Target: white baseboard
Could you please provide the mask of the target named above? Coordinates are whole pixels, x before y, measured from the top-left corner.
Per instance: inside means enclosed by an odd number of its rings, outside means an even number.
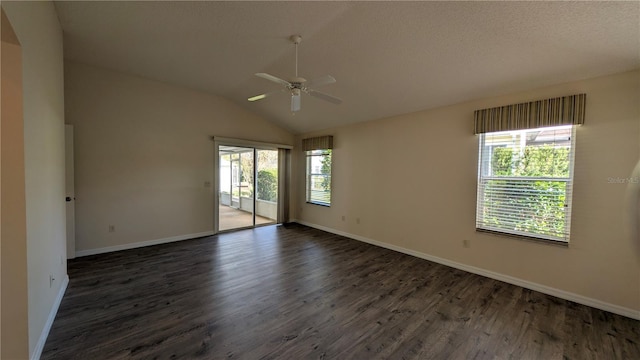
[[[144,241],[126,244],[107,247],[92,249],[76,251],[75,256],[80,257],[111,252],[125,250],[142,247],[155,245],[179,241],[192,239],[206,236],[210,236],[215,233],[212,231],[207,231],[205,232],[182,235],[158,239]]]
[[[297,223],[367,243],[413,256],[444,265],[497,280],[519,286],[563,299],[606,311],[634,319],[640,320],[640,311],[612,304],[577,294],[558,289],[535,283],[507,275],[468,265],[409,249],[371,239],[364,237],[304,221],[296,220]]]
[[[39,360],[40,358],[50,331],[57,313],[65,292],[67,288],[69,281],[68,275],[66,275],[59,290],[53,305],[43,329],[37,343],[31,356],[31,360]]]

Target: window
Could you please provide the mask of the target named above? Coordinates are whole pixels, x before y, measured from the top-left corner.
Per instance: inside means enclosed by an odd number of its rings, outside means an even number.
[[[318,149],[316,150],[310,150],[306,151],[306,201],[310,203],[327,206],[331,205],[331,173],[332,149]]]
[[[570,229],[575,131],[572,125],[499,132],[489,132],[480,134],[478,196],[477,201],[476,224],[477,229],[563,242],[569,242]]]

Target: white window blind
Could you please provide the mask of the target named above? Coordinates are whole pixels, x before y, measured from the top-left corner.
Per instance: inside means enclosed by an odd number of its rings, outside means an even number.
[[[306,182],[306,202],[326,206],[330,206],[331,202],[331,163],[332,149],[319,149],[306,151],[307,165],[306,173],[307,177]]]
[[[575,134],[574,125],[511,131],[480,133],[479,168],[476,220],[477,229],[568,243],[570,234],[571,207]]]

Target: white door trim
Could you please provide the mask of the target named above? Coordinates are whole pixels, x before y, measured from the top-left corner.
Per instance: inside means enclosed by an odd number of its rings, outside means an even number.
[[[72,259],[76,256],[75,247],[75,194],[74,171],[74,132],[73,125],[65,124],[65,185],[66,227],[67,259]]]

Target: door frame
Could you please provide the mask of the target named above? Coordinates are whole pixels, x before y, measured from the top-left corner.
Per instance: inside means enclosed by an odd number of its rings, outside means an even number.
[[[75,250],[76,246],[75,235],[75,200],[74,161],[75,157],[74,152],[74,127],[70,124],[65,124],[65,187],[66,229],[67,259],[71,259],[75,258]]]
[[[290,178],[291,176],[288,164],[289,157],[286,153],[283,159],[279,159],[283,156],[281,150],[290,151],[294,148],[292,145],[262,142],[242,139],[229,138],[225,137],[213,136],[210,138],[214,141],[213,182],[213,229],[215,234],[219,233],[219,190],[220,182],[219,178],[220,174],[219,154],[220,146],[227,146],[248,147],[254,149],[254,156],[256,150],[274,150],[279,151],[278,182],[278,218],[276,222],[278,224],[287,220],[282,218],[282,214],[288,214],[289,202],[288,204],[289,194],[289,190],[285,184],[291,184]],[[254,193],[254,224],[250,227],[255,227],[255,190]],[[254,159],[254,182],[255,184],[256,164]]]

